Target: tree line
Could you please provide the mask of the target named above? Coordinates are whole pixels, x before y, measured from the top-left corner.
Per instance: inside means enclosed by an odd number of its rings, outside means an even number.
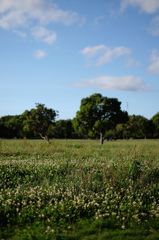
[[[154,115],[150,120],[142,116],[138,115],[128,115],[126,111],[122,111],[120,106],[122,102],[119,102],[117,98],[111,98],[103,97],[100,93],[96,93],[92,95],[81,100],[80,110],[76,112],[76,116],[74,119],[62,120],[55,120],[58,116],[58,111],[52,109],[48,109],[44,104],[37,103],[35,108],[30,110],[25,110],[21,115],[9,116],[4,116],[0,118],[0,138],[36,138],[40,137],[49,142],[49,138],[63,138],[67,139],[76,138],[87,138],[96,139],[100,138],[100,143],[102,144],[104,139],[127,139],[131,138],[135,139],[150,138],[159,138],[159,112]]]

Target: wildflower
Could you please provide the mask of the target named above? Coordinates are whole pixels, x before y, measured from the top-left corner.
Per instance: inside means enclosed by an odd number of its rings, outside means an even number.
[[[125,228],[125,224],[124,226],[123,224],[121,228],[124,230]]]
[[[112,215],[115,216],[117,214],[114,212],[112,212]]]

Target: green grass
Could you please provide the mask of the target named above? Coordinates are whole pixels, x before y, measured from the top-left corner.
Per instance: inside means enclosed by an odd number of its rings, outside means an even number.
[[[0,239],[91,239],[159,239],[159,144],[159,140],[121,140],[109,142],[100,145],[99,141],[87,140],[51,140],[50,144],[40,140],[4,140],[0,139],[0,146]]]

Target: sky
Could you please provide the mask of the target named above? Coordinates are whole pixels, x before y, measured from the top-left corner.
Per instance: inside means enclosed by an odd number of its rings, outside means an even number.
[[[149,119],[159,112],[158,101],[159,103],[159,0],[64,0],[0,0],[0,117],[8,115],[20,115],[26,110],[30,110],[36,107],[36,103],[45,104],[46,107],[59,111],[59,117],[55,120],[64,119],[73,119],[80,108],[81,99],[96,93],[101,93],[103,97],[116,98],[121,102],[121,109],[128,112],[129,115],[140,115]]]

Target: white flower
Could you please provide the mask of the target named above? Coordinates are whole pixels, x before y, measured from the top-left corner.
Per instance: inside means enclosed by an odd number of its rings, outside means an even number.
[[[112,215],[115,216],[117,214],[114,212],[112,212]]]

